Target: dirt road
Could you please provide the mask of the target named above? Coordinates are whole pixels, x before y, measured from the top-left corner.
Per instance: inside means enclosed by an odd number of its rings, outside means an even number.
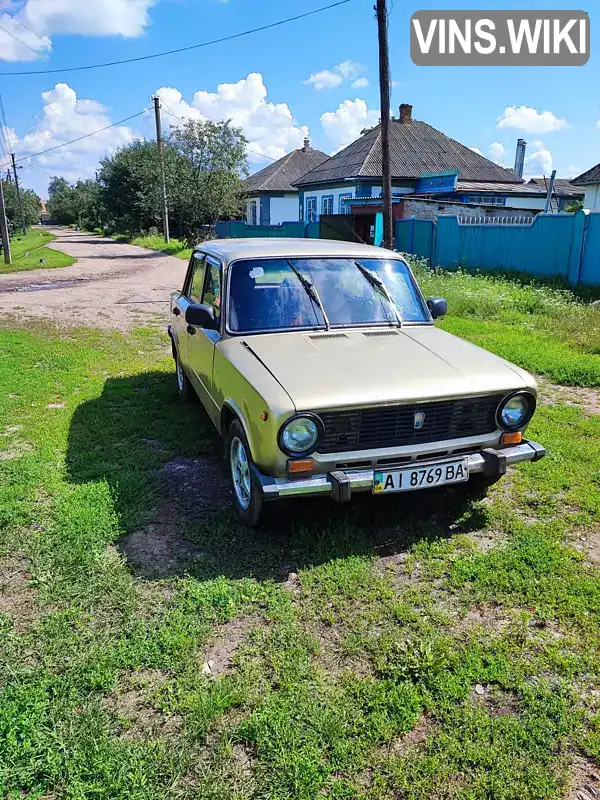
[[[41,317],[61,325],[106,327],[124,330],[142,325],[152,321],[161,322],[167,319],[169,293],[181,286],[186,268],[186,261],[131,245],[117,243],[110,239],[68,229],[50,229],[58,237],[49,247],[68,253],[79,260],[71,266],[59,269],[44,269],[0,275],[0,315]]]

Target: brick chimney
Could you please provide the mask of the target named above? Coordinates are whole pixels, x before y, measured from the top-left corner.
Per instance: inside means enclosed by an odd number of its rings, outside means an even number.
[[[311,150],[310,142],[310,138],[308,136],[304,138],[304,144],[303,148],[302,148],[304,152],[307,152]]]
[[[407,124],[412,122],[412,105],[404,103],[402,103],[399,108],[400,116],[400,123]]]

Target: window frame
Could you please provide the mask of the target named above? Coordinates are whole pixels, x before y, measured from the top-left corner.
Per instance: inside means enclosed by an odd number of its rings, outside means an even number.
[[[318,214],[317,195],[312,195],[305,198],[306,210],[306,219],[307,223],[314,222],[318,221]],[[314,206],[312,209],[312,213],[309,206]],[[314,215],[311,220],[311,213]]]
[[[189,302],[192,302],[190,291],[194,273],[196,268],[196,261],[204,260],[206,267],[207,254],[202,251],[193,251],[188,266],[184,283],[183,288],[181,293],[187,298]],[[204,277],[202,286],[204,287],[204,282],[205,278]]]
[[[223,289],[224,283],[223,279],[224,273],[224,266],[221,260],[211,255],[205,254],[205,272],[203,281],[201,298],[200,303],[207,306],[214,308],[213,304],[208,304],[204,303],[204,297],[208,280],[209,270],[212,267],[216,267],[219,272],[221,299],[221,305],[219,309],[219,334],[222,330],[224,314],[224,293]]]
[[[321,199],[321,215],[325,215],[329,214],[333,215],[334,211],[334,196],[332,193],[327,195],[323,195]],[[325,208],[326,202],[331,202],[331,209],[328,213]]]
[[[342,204],[342,200],[349,200],[353,199],[352,192],[347,192],[339,195],[338,200],[338,210],[340,215],[351,215],[352,213],[349,203],[347,206],[348,210],[344,210],[344,206]]]

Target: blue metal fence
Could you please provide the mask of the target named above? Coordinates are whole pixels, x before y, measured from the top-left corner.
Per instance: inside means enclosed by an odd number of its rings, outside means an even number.
[[[219,238],[255,238],[266,237],[319,238],[319,223],[289,222],[284,222],[279,225],[249,225],[243,220],[216,222],[215,231]]]
[[[440,216],[437,221],[406,219],[395,223],[396,249],[429,259],[432,265],[449,269],[464,268],[486,270],[518,271],[546,277],[561,277],[572,285],[587,284],[600,286],[600,213],[580,211],[575,214],[541,214],[520,224],[473,224],[473,220],[462,220],[458,217]]]

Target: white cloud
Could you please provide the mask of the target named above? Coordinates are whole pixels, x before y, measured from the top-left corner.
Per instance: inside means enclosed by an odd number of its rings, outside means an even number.
[[[358,78],[359,73],[365,69],[359,64],[351,60],[347,60],[335,66],[330,70],[325,69],[311,74],[303,83],[313,85],[316,90],[321,90],[327,88],[332,88],[338,86],[346,79],[354,80],[353,87],[360,86],[365,86],[369,84],[366,78]],[[365,81],[359,83],[358,81]]]
[[[493,161],[498,164],[504,164],[504,157],[507,153],[505,147],[499,142],[495,141],[490,145],[489,150],[490,156]]]
[[[566,119],[557,117],[552,111],[546,111],[538,112],[536,109],[525,106],[510,106],[505,108],[501,116],[497,118],[497,128],[512,128],[535,134],[547,133],[561,130],[570,126]]]
[[[43,109],[35,124],[21,140],[13,133],[12,140],[19,153],[26,155],[52,148],[110,125],[112,121],[105,107],[93,100],[78,98],[75,91],[66,83],[58,83],[52,90],[42,93]],[[88,138],[33,159],[33,166],[46,172],[50,175],[60,175],[71,181],[92,176],[100,158],[136,138],[133,130],[127,126],[117,126]]]
[[[483,154],[481,150],[479,148],[475,147],[470,147],[469,149],[481,156],[483,156]]]
[[[50,36],[58,34],[74,34],[96,36],[118,35],[125,37],[140,37],[150,23],[149,10],[158,0],[28,0],[22,8],[13,12],[16,20],[6,15],[1,15],[2,26],[35,51],[43,53],[51,49]],[[0,60],[15,61],[36,59],[35,53],[4,32],[0,31]],[[17,20],[23,21],[22,26]],[[35,33],[44,39],[45,43]]]
[[[361,77],[355,80],[354,80],[352,84],[351,83],[351,88],[364,88],[369,86],[369,82],[367,78],[365,77]]]
[[[524,166],[524,176],[535,176],[548,175],[552,172],[553,160],[552,153],[544,146],[542,142],[538,142],[540,147],[529,155],[525,157]]]
[[[241,127],[249,142],[249,162],[262,161],[261,154],[275,160],[292,150],[302,146],[304,137],[308,136],[308,126],[297,124],[288,105],[284,103],[274,103],[267,100],[267,89],[260,73],[250,73],[247,77],[233,84],[220,84],[215,92],[200,90],[195,93],[191,103],[186,102],[179,90],[165,87],[159,89],[157,93],[163,102],[165,109],[182,118],[209,119],[215,121],[230,119],[234,125]],[[164,124],[177,126],[180,122],[165,113]]]
[[[372,126],[377,124],[379,120],[379,110],[368,109],[367,102],[357,97],[354,101],[348,99],[341,103],[335,112],[326,112],[321,115],[321,123],[325,133],[334,143],[336,151],[345,147],[360,136],[360,132],[363,128]]]

